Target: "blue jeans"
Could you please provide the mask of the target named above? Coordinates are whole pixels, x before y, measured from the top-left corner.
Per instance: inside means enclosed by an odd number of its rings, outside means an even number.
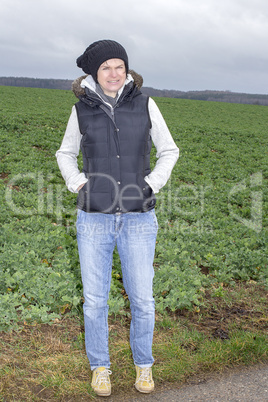
[[[109,369],[110,365],[108,338],[108,301],[111,279],[113,251],[116,245],[120,257],[124,287],[129,298],[131,311],[130,342],[134,363],[141,367],[151,367],[154,361],[152,354],[152,348],[155,314],[153,291],[153,280],[154,274],[153,263],[158,225],[154,210],[142,213],[104,214],[100,213],[87,213],[78,209],[77,222],[77,238],[83,284],[84,302],[85,343],[87,355],[92,369],[103,366]]]

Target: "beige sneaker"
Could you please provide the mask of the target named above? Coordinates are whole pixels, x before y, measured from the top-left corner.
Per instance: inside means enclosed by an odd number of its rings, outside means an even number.
[[[137,375],[136,377],[135,388],[140,392],[145,393],[149,393],[153,391],[154,391],[154,382],[152,376],[152,371],[151,367],[145,368],[141,368],[137,366],[135,366]]]
[[[107,396],[111,395],[111,384],[109,376],[113,373],[111,371],[104,367],[99,367],[95,369],[94,368],[93,372],[91,385],[95,393],[99,396]]]

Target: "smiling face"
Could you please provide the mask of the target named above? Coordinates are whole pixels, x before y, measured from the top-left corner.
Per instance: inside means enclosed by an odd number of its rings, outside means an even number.
[[[126,70],[124,61],[120,59],[110,59],[101,64],[98,70],[97,75],[97,79],[104,93],[109,96],[114,97],[116,96],[118,91],[124,84],[126,77]]]

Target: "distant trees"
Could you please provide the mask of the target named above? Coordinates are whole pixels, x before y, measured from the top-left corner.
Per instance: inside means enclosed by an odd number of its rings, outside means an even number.
[[[26,78],[28,77],[0,77],[0,85],[7,86],[27,87],[40,88],[55,89],[59,89],[70,90],[71,86],[72,80],[52,79]]]
[[[190,91],[186,92],[173,90],[158,90],[153,88],[143,87],[142,91],[150,96],[169,97],[174,98],[187,99],[208,101],[212,101],[233,103],[263,105],[268,106],[268,95],[251,94],[241,93],[237,93],[229,91],[214,91],[210,90],[200,91]]]
[[[175,98],[222,102],[261,105],[268,105],[268,95],[249,94],[243,93],[237,93],[229,91],[213,91],[209,90],[201,91],[190,91],[186,92],[177,90],[168,90],[164,89],[162,90],[149,87],[142,87],[142,92],[150,96]],[[72,80],[56,79],[45,79],[21,77],[0,77],[0,85],[5,86],[30,87],[39,88],[70,90],[71,88]]]

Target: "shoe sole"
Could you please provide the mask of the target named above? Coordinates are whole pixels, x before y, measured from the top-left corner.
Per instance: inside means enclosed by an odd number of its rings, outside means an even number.
[[[95,390],[93,391],[97,394],[95,395],[102,396],[110,396],[111,395],[111,391],[107,393],[103,392],[95,391]]]
[[[135,385],[136,390],[140,392],[141,393],[146,393],[146,394],[150,393],[154,391],[154,388],[153,388],[149,390],[143,390],[139,388]]]

